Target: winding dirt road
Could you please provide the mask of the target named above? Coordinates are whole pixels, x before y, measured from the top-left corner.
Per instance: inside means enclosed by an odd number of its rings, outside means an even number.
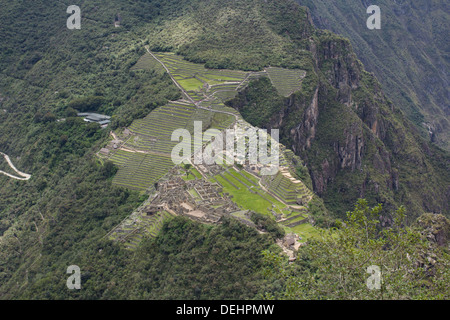
[[[1,154],[5,159],[9,165],[20,177],[10,174],[1,170],[0,169],[0,174],[3,174],[9,177],[17,180],[21,180],[25,181],[30,179],[32,175],[24,173],[18,170],[11,161],[8,155],[4,154],[5,153],[0,152],[0,156]]]
[[[217,113],[221,113],[231,115],[235,117],[236,121],[240,118],[235,114],[230,112],[219,110],[215,110],[213,109],[200,106],[200,104],[203,100],[197,102],[191,98],[187,92],[175,79],[165,64],[165,63],[158,59],[150,50],[148,46],[145,46],[145,47],[147,51],[156,61],[160,63],[169,75],[176,86],[182,91],[183,95],[187,97],[188,101],[193,104],[198,108]],[[238,87],[242,85],[242,83],[248,78],[245,78]],[[211,97],[206,97],[204,100],[205,100]]]

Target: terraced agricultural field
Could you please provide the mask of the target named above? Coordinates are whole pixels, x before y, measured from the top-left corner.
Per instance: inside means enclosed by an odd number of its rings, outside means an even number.
[[[309,239],[314,239],[320,237],[320,233],[319,232],[315,227],[308,223],[304,224],[301,224],[295,227],[287,229],[299,235],[302,239],[302,241]]]
[[[145,191],[159,179],[167,173],[169,169],[175,165],[171,159],[171,153],[173,149],[180,141],[171,141],[172,133],[177,129],[185,129],[189,131],[193,138],[194,130],[194,121],[201,121],[203,125],[202,131],[206,130],[210,126],[216,129],[222,130],[231,126],[235,120],[234,116],[197,108],[194,105],[180,102],[172,102],[164,106],[157,108],[145,118],[136,120],[127,128],[131,131],[132,135],[123,145],[121,149],[112,151],[112,154],[109,159],[114,163],[119,166],[119,171],[113,181],[114,184],[138,190]],[[196,144],[192,137],[192,153],[201,146]],[[205,139],[210,137],[205,134]]]
[[[178,83],[187,91],[200,91],[200,90],[203,86],[203,82],[195,78],[190,78],[186,79],[178,80]]]
[[[145,136],[157,138],[171,135],[174,130],[180,128],[186,128],[188,122],[196,111],[197,110],[195,106],[191,104],[186,104],[178,102],[171,102],[171,103],[153,110],[147,117],[134,121],[129,128],[132,132]]]
[[[223,186],[223,191],[233,196],[233,201],[245,210],[252,210],[263,214],[272,216],[271,210],[273,210],[279,214],[285,213],[285,205],[277,200],[252,181],[251,182],[233,168],[220,175],[215,176],[214,178],[219,184]]]
[[[154,71],[158,73],[158,74],[162,74],[166,72],[162,65],[158,62],[148,53],[145,54],[145,55],[140,58],[137,62],[130,70],[134,71],[137,70],[141,70]]]
[[[289,176],[286,170],[278,172],[276,176],[267,176],[263,177],[262,181],[263,185],[267,188],[286,203],[293,205],[297,205],[297,200],[301,199],[305,202],[308,202],[312,196],[312,192],[300,181]]]
[[[114,184],[132,189],[144,191],[146,190],[167,173],[170,168],[174,166],[170,156],[127,152],[125,154],[121,153],[120,155],[111,157],[111,161],[119,165],[119,170],[113,180]],[[123,156],[127,157],[125,161],[123,161]],[[117,161],[118,157],[120,162],[121,164]]]
[[[185,60],[183,58],[172,53],[155,53],[155,56],[165,65],[179,85],[183,87],[184,89],[193,100],[197,102],[201,101],[212,95],[220,93],[221,96],[226,92],[228,92],[228,97],[232,97],[237,93],[236,90],[240,85],[243,80],[247,77],[248,73],[240,71],[226,70],[216,70],[203,68],[203,65],[192,63]]]
[[[318,232],[314,227],[309,224],[307,210],[305,207],[297,207],[289,208],[284,204],[270,194],[263,190],[260,186],[257,178],[244,170],[237,170],[232,168],[220,175],[216,175],[212,181],[217,182],[223,187],[223,191],[231,195],[233,201],[237,204],[244,210],[249,210],[264,214],[274,219],[272,211],[278,214],[282,214],[285,218],[278,223],[287,233],[294,232],[299,234],[303,239],[307,239],[318,236]]]
[[[164,63],[174,77],[180,77],[186,79],[195,77],[204,83],[212,85],[216,84],[215,82],[221,83],[228,82],[240,82],[244,80],[248,73],[242,71],[211,69],[206,69],[203,65],[190,62],[183,59],[183,57],[172,53],[165,53],[159,52],[153,54],[163,63]]]
[[[119,241],[124,243],[125,247],[132,250],[136,248],[145,236],[150,237],[156,237],[165,221],[172,218],[174,216],[167,211],[162,211],[150,216],[136,212],[124,221],[109,234],[109,239]]]
[[[295,69],[287,69],[275,67],[271,67],[266,69],[266,70],[271,81],[274,86],[280,94],[286,97],[290,96],[293,93],[297,91],[301,88],[301,83],[306,74],[305,70]]]
[[[308,216],[305,214],[293,213],[292,215],[285,220],[280,223],[286,227],[293,228],[297,226],[308,222]]]

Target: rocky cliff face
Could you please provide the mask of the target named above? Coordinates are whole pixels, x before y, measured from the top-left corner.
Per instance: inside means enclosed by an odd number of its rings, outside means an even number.
[[[448,89],[449,85],[447,52],[448,48],[447,43],[444,39],[448,31],[448,18],[449,6],[448,1],[442,0],[431,1],[425,0],[404,0],[400,1],[380,0],[375,3],[382,9],[382,30],[369,30],[365,23],[367,18],[366,9],[372,3],[365,1],[343,0],[339,1],[319,0],[295,0],[300,4],[309,7],[315,25],[320,28],[326,29],[350,39],[359,58],[363,62],[366,69],[374,73],[382,84],[389,98],[393,100],[396,106],[403,110],[409,118],[423,134],[442,147],[450,150],[449,129],[450,122],[448,110],[449,100]]]
[[[311,147],[312,140],[315,138],[317,122],[318,122],[319,111],[318,96],[319,90],[318,86],[315,90],[314,96],[310,104],[306,109],[303,117],[303,121],[299,123],[296,127],[290,130],[290,133],[296,143],[292,145],[294,152],[306,151],[305,150]],[[281,127],[283,123],[282,118],[281,119],[277,119],[279,124],[278,126]],[[293,102],[291,100],[288,105],[288,109]]]
[[[345,114],[350,114],[351,121],[335,129],[332,123],[328,130],[340,130],[329,143],[330,155],[320,160],[320,165],[311,170],[315,191],[322,196],[327,188],[328,184],[332,182],[339,171],[347,169],[353,171],[362,169],[365,143],[363,123],[379,138],[385,135],[383,131],[383,126],[378,124],[378,110],[363,102],[360,107],[353,99],[353,92],[360,87],[362,68],[361,64],[352,52],[349,43],[343,39],[326,36],[319,44],[311,46],[315,60],[316,70],[323,74],[316,86],[310,103],[305,107],[295,96],[291,96],[286,105],[286,110],[279,113],[272,121],[271,125],[282,127],[286,121],[286,115],[294,114],[302,109],[303,115],[301,121],[289,131],[292,141],[292,149],[308,159],[308,153],[316,137],[319,124],[319,114],[322,112],[326,113],[330,106],[326,104],[329,100],[334,104],[338,104],[342,113],[339,117],[345,117]],[[381,151],[384,157],[378,156],[376,159],[378,167],[384,171],[390,167],[389,156],[386,160],[387,151]],[[357,118],[352,115],[360,109],[361,118]]]
[[[422,234],[429,240],[433,243],[435,243],[440,246],[446,246],[449,244],[450,236],[450,220],[445,217],[446,216],[427,213],[419,217],[416,222],[418,226],[422,228]]]
[[[285,144],[303,159],[309,168],[315,192],[324,198],[326,203],[335,206],[336,210],[350,209],[356,197],[365,197],[372,201],[394,206],[400,203],[406,203],[414,217],[426,210],[440,212],[447,208],[445,190],[437,190],[435,171],[430,159],[431,154],[436,155],[436,150],[421,139],[413,127],[386,97],[380,84],[373,74],[366,72],[354,53],[349,41],[323,31],[318,38],[311,42],[310,48],[314,61],[314,69],[309,72],[315,75],[303,86],[302,90],[285,99],[264,124],[266,128],[280,128]],[[243,91],[237,108],[241,111],[255,102],[247,98],[253,94]],[[426,196],[419,191],[421,187],[423,193],[431,192],[434,196]]]

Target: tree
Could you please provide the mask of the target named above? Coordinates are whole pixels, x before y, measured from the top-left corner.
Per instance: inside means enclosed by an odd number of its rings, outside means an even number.
[[[106,161],[102,167],[101,172],[102,176],[105,178],[109,178],[115,175],[118,170],[118,169],[114,164],[113,162],[108,160],[109,161]]]
[[[68,107],[66,110],[66,117],[77,117],[77,111],[75,109]]]
[[[284,259],[269,251],[264,252],[266,263],[266,276],[284,281],[285,289],[280,296],[274,297],[285,299],[421,299],[448,298],[449,260],[449,253],[431,245],[417,228],[403,226],[406,215],[405,210],[402,206],[393,214],[392,225],[386,228],[381,228],[379,218],[382,208],[380,204],[370,210],[366,200],[360,199],[352,212],[347,212],[347,220],[337,228],[321,231],[321,238],[313,241],[299,250],[296,264],[288,265]],[[381,271],[380,280],[380,289],[370,289],[366,282],[372,275],[367,271],[374,270],[373,265]],[[275,296],[269,293],[266,297],[270,298]]]
[[[186,164],[184,164],[183,167],[186,173],[186,177],[190,176],[189,175],[190,170],[192,166],[192,164],[188,163]]]

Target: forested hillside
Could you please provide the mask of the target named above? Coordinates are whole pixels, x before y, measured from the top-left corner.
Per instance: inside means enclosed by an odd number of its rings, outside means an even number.
[[[450,146],[449,93],[449,79],[448,74],[449,64],[448,51],[449,53],[448,41],[445,36],[448,32],[448,20],[450,16],[450,9],[448,1],[410,0],[394,1],[390,0],[368,1],[346,0],[342,1],[312,0],[297,0],[298,3],[309,8],[315,25],[320,28],[327,29],[350,39],[356,53],[368,71],[374,72],[388,96],[398,107],[402,109],[423,135],[441,147],[448,150]],[[379,5],[381,12],[382,30],[369,30],[366,26],[366,21],[369,16],[366,11],[370,5]]]
[[[270,232],[263,234],[229,217],[216,226],[206,225],[180,217],[165,222],[156,238],[146,238],[134,252],[108,239],[106,235],[145,201],[149,195],[112,184],[118,169],[110,162],[103,163],[95,154],[109,141],[109,130],[130,126],[134,120],[146,117],[153,110],[183,96],[168,74],[157,68],[137,71],[133,68],[148,51],[170,51],[209,68],[260,71],[269,66],[302,70],[302,89],[287,97],[278,92],[269,78],[249,81],[248,87],[227,104],[240,112],[250,123],[267,128],[280,128],[282,143],[294,150],[308,168],[298,174],[324,200],[327,210],[317,204],[317,218],[332,212],[334,218],[348,219],[346,214],[360,197],[367,198],[371,207],[384,202],[384,211],[379,211],[384,228],[393,225],[395,208],[405,204],[409,217],[404,224],[395,225],[398,231],[426,212],[449,214],[449,154],[425,141],[397,105],[384,95],[384,88],[374,76],[365,71],[348,40],[314,27],[308,10],[291,0],[242,0],[79,1],[82,17],[80,30],[67,30],[67,4],[41,0],[1,1],[0,15],[0,151],[8,155],[19,170],[31,175],[30,181],[22,181],[0,174],[0,299],[248,299],[266,297],[290,297],[282,294],[289,287],[285,278],[270,277],[263,267],[272,263],[262,252],[281,252]],[[111,116],[111,126],[104,130],[96,123],[85,123],[76,111],[92,111]],[[436,292],[444,292],[446,255],[438,250],[436,270],[439,281],[426,283]],[[81,291],[69,291],[66,285],[68,265],[78,265],[83,271]],[[315,272],[317,265],[303,265],[303,271]],[[329,226],[342,227],[339,222],[327,221]],[[413,248],[416,243],[405,240],[404,246]],[[11,170],[5,163],[0,162],[0,170]],[[420,295],[412,289],[407,294],[415,298]],[[314,296],[337,298],[324,292]],[[121,18],[119,27],[113,25],[118,14]],[[428,239],[415,229],[414,236]],[[443,223],[443,233],[448,233],[447,224]],[[310,256],[303,263],[311,263]]]

